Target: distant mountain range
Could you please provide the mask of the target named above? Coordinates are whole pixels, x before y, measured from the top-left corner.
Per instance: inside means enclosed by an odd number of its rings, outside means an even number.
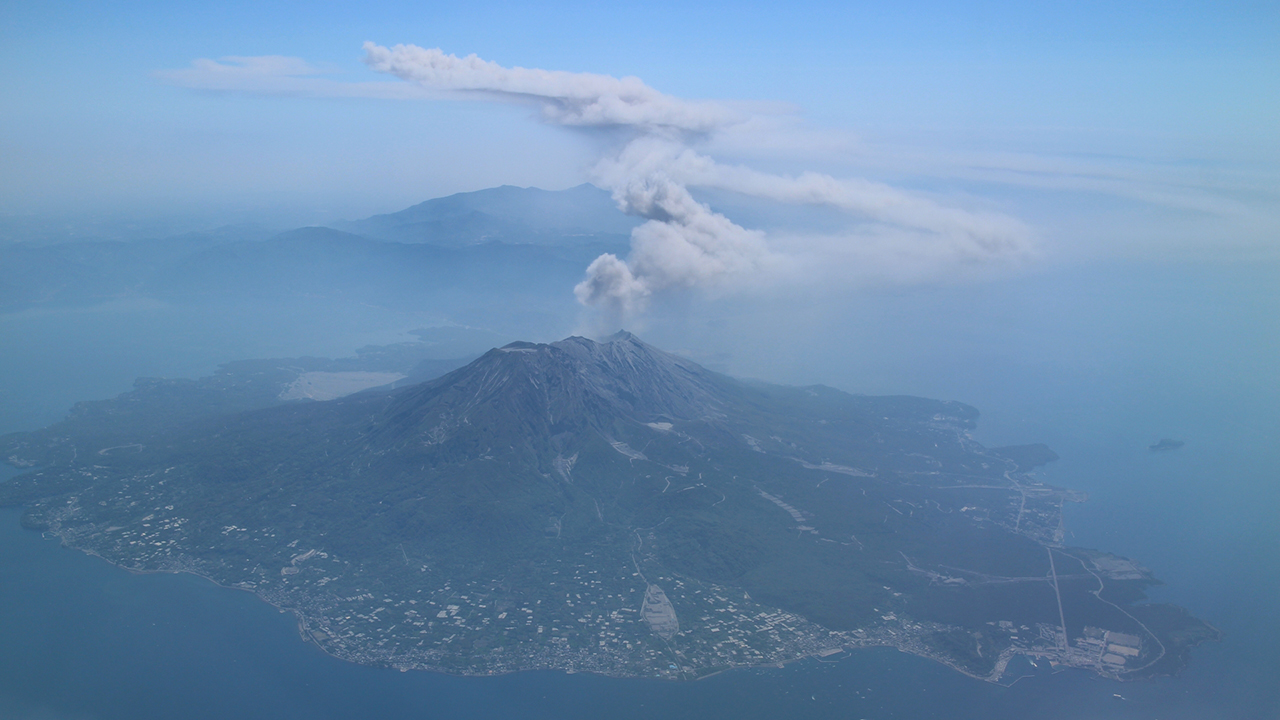
[[[473,674],[554,668],[633,676],[695,678],[725,667],[768,664],[882,644],[938,660],[975,677],[999,681],[1016,655],[1036,657],[1118,678],[1177,672],[1194,646],[1218,633],[1174,606],[1138,602],[1155,579],[1132,560],[1063,544],[1061,505],[1084,497],[1040,482],[1025,470],[1056,457],[1042,445],[990,450],[968,438],[979,413],[965,404],[916,398],[855,396],[820,386],[796,388],[735,380],[621,333],[600,342],[574,336],[551,344],[509,343],[440,378],[405,384],[441,365],[412,365],[406,350],[366,352],[367,360],[286,369],[278,362],[245,366],[211,383],[151,382],[114,401],[83,404],[65,423],[0,439],[0,453],[14,465],[39,468],[0,487],[0,504],[27,504],[25,522],[128,568],[193,572],[249,590],[298,616],[304,636],[336,656],[363,663]],[[402,381],[327,401],[292,399],[380,382]]]
[[[244,228],[177,236],[160,240],[0,244],[0,313],[31,307],[72,306],[135,298],[203,302],[326,297],[343,302],[415,306],[448,301],[463,292],[476,296],[488,293],[491,302],[538,307],[552,301],[572,306],[571,289],[592,259],[604,252],[627,253],[629,231],[637,222],[621,213],[602,189],[586,185],[557,192],[507,186],[430,200],[400,212],[327,227],[301,228],[267,237]]]
[[[455,247],[495,241],[517,244],[524,243],[558,245],[581,242],[617,242],[620,236],[623,240],[640,221],[619,211],[607,192],[587,183],[564,191],[553,191],[505,186],[429,200],[399,212],[375,216],[359,221],[334,223],[331,227],[367,237],[398,242],[418,242]]]

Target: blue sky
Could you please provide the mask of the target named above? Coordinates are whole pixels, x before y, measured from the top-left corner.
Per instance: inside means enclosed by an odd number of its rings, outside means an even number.
[[[1273,251],[1280,154],[1280,7],[1273,3],[926,3],[664,4],[381,3],[147,3],[45,2],[6,7],[0,29],[5,76],[0,102],[0,210],[6,214],[210,212],[232,218],[255,209],[279,208],[302,220],[363,216],[440,195],[502,184],[566,187],[586,180],[601,150],[590,135],[540,122],[526,107],[480,102],[288,96],[180,88],[156,75],[203,58],[282,56],[300,58],[336,82],[400,82],[363,65],[361,43],[410,43],[514,66],[637,77],[663,94],[750,104],[783,127],[766,143],[716,147],[722,158],[785,173],[816,170],[984,204],[1025,220],[1048,237],[1076,232],[1071,223],[1129,228],[1151,218],[1177,229],[1191,212],[1196,234],[1254,251]],[[1150,252],[1155,239],[1138,240],[1135,252]]]

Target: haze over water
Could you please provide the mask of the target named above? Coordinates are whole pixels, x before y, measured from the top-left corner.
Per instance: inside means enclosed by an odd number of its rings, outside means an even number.
[[[1153,599],[1180,604],[1225,632],[1223,642],[1199,647],[1182,676],[1122,685],[1072,672],[1028,678],[1007,689],[971,680],[940,665],[887,650],[864,651],[834,663],[807,661],[782,669],[735,671],[687,685],[535,672],[487,680],[365,668],[334,660],[299,640],[293,621],[252,596],[188,576],[129,574],[18,528],[16,511],[6,511],[0,524],[1,575],[0,711],[15,717],[432,717],[646,717],[655,710],[668,717],[818,717],[1128,718],[1273,717],[1280,706],[1274,671],[1280,664],[1280,623],[1271,611],[1280,583],[1274,509],[1279,505],[1276,382],[1266,370],[1277,337],[1266,319],[1280,307],[1266,270],[1167,268],[1127,283],[1131,267],[1110,274],[1076,272],[1018,281],[1004,286],[865,298],[862,312],[883,317],[826,326],[821,338],[809,337],[803,360],[770,357],[766,327],[738,335],[738,344],[673,324],[651,330],[649,340],[720,359],[729,369],[783,382],[823,381],[849,391],[908,393],[964,400],[983,411],[976,438],[988,445],[1046,441],[1063,457],[1040,472],[1049,482],[1089,492],[1089,502],[1067,508],[1068,542],[1127,555],[1149,567],[1168,585],[1152,589]],[[219,339],[214,326],[174,333],[174,316],[141,307],[107,334],[86,333],[82,314],[51,314],[35,325],[7,316],[1,375],[8,396],[65,397],[69,383],[82,398],[104,397],[121,390],[130,374],[199,375],[232,352],[290,355],[341,351],[381,337],[401,340],[393,320],[328,335],[320,347],[311,336],[290,337],[273,321],[237,324],[238,346],[202,345],[195,338]],[[50,419],[47,407],[5,404],[5,427],[32,427]],[[1187,441],[1185,448],[1162,455],[1146,448],[1164,436]],[[296,317],[296,328],[319,320]]]
[[[1121,684],[1048,669],[1007,689],[978,682],[931,662],[884,649],[677,684],[539,672],[484,679],[389,671],[338,662],[299,640],[293,620],[250,595],[185,575],[132,575],[20,528],[18,510],[0,510],[0,718],[51,719],[448,717],[619,718],[1258,718],[1280,718],[1280,182],[1280,3],[931,1],[913,4],[798,2],[776,7],[715,2],[580,4],[350,4],[87,2],[56,0],[6,8],[0,41],[7,81],[0,88],[0,435],[60,420],[76,401],[114,397],[140,376],[200,377],[239,359],[349,355],[362,346],[414,340],[413,329],[447,326],[433,352],[452,360],[513,340],[547,341],[626,328],[653,345],[738,377],[964,401],[982,412],[975,438],[988,446],[1047,442],[1062,458],[1036,473],[1091,498],[1065,509],[1068,543],[1134,558],[1166,583],[1149,591],[1223,630],[1224,640],[1197,648],[1182,676]],[[465,211],[391,241],[417,243],[463,228],[441,253],[383,253],[392,243],[313,228],[256,256],[276,233],[319,224],[359,233],[379,225],[348,223],[434,198],[506,185],[561,189],[590,182],[608,193],[609,228],[559,228],[551,250],[484,243],[548,239]],[[204,242],[223,250],[164,264]],[[1162,437],[1187,443],[1166,454],[1147,450]]]

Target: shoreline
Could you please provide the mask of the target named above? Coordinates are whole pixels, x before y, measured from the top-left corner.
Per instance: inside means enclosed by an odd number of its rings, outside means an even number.
[[[878,634],[873,627],[871,636],[847,634],[816,626],[836,637],[837,645],[809,649],[796,656],[762,662],[707,666],[671,673],[660,667],[668,661],[638,671],[627,671],[631,666],[625,658],[610,665],[608,654],[593,654],[588,650],[565,661],[488,670],[460,671],[431,664],[431,658],[396,661],[394,657],[362,657],[360,652],[369,648],[339,646],[336,653],[314,634],[327,625],[325,615],[309,615],[275,600],[254,587],[223,583],[199,569],[199,562],[193,558],[169,557],[156,568],[132,567],[111,559],[94,549],[73,542],[78,535],[73,528],[65,528],[57,520],[40,528],[23,522],[27,507],[19,504],[15,508],[21,529],[56,537],[62,546],[100,559],[112,566],[137,575],[161,573],[174,574],[185,573],[205,580],[217,587],[245,591],[282,613],[293,613],[300,641],[314,646],[326,655],[354,665],[423,671],[458,677],[494,677],[522,672],[553,671],[599,675],[603,677],[676,681],[702,680],[731,670],[781,668],[798,661],[828,657],[833,649],[849,654],[858,649],[884,647],[938,663],[967,677],[1003,687],[1010,687],[1025,676],[1005,679],[1008,664],[1018,656],[1051,660],[1058,672],[1071,668],[1083,670],[1101,679],[1128,682],[1177,674],[1181,670],[1137,677],[1104,672],[1100,667],[1071,664],[1028,648],[1006,648],[998,655],[990,672],[980,673],[962,666],[953,659],[934,652],[924,640],[928,631],[942,629],[901,617],[903,627],[897,629],[886,627]],[[580,667],[579,662],[589,665],[596,658],[602,660],[593,667]],[[1222,633],[1211,627],[1217,640]],[[325,639],[333,637],[331,632],[324,631]],[[527,657],[533,659],[536,653],[530,652]],[[1215,637],[1194,643],[1199,645]],[[483,667],[483,661],[471,665]]]
[[[209,575],[190,569],[141,569],[127,566],[106,557],[93,549],[69,543],[64,535],[57,530],[49,529],[41,530],[23,527],[22,529],[41,533],[42,539],[48,534],[58,539],[60,546],[98,559],[110,566],[133,575],[169,574],[174,575],[185,574],[205,580],[216,587],[249,593],[260,601],[282,613],[292,614],[296,624],[299,640],[328,656],[343,662],[361,666],[383,668],[388,670],[428,672],[453,677],[498,677],[526,672],[550,671],[571,674],[587,674],[616,679],[647,680],[670,682],[696,682],[733,671],[782,669],[791,664],[811,660],[823,662],[821,653],[815,652],[775,662],[723,666],[693,677],[655,677],[637,674],[616,674],[588,669],[568,669],[560,667],[532,667],[493,672],[455,672],[439,668],[363,663],[332,652],[313,636],[307,616],[294,609],[284,607],[261,594],[256,589],[221,583]],[[836,661],[845,659],[855,651],[877,648],[890,648],[900,653],[935,662],[972,679],[1008,688],[1023,677],[1017,678],[1007,684],[999,682],[1004,665],[997,661],[998,672],[984,676],[962,668],[939,656],[912,651],[901,645],[882,642],[869,642],[864,645],[843,645],[838,650],[846,655]],[[1014,652],[1011,657],[1023,654]],[[1119,678],[1103,678],[1124,681]]]

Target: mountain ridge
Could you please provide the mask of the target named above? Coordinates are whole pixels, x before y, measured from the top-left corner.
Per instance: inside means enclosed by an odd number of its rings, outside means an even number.
[[[428,200],[401,211],[358,220],[272,232],[256,228],[233,228],[154,239],[0,244],[0,313],[42,306],[74,306],[137,298],[209,302],[236,301],[246,296],[276,300],[300,297],[333,296],[381,305],[404,305],[388,300],[388,286],[411,303],[431,303],[451,309],[459,292],[479,280],[487,291],[509,297],[518,292],[527,298],[535,288],[537,304],[556,306],[555,316],[572,307],[573,298],[562,290],[579,281],[587,265],[602,253],[626,253],[629,232],[639,221],[620,212],[605,191],[586,185],[560,191],[506,186]],[[411,273],[430,281],[412,284]]]
[[[507,185],[430,199],[396,212],[376,215],[361,220],[330,223],[332,227],[378,239],[402,242],[425,242],[445,246],[461,246],[496,240],[519,243],[548,244],[574,244],[593,241],[615,241],[626,236],[640,221],[625,215],[614,204],[608,192],[585,183],[565,190],[551,191]]]

